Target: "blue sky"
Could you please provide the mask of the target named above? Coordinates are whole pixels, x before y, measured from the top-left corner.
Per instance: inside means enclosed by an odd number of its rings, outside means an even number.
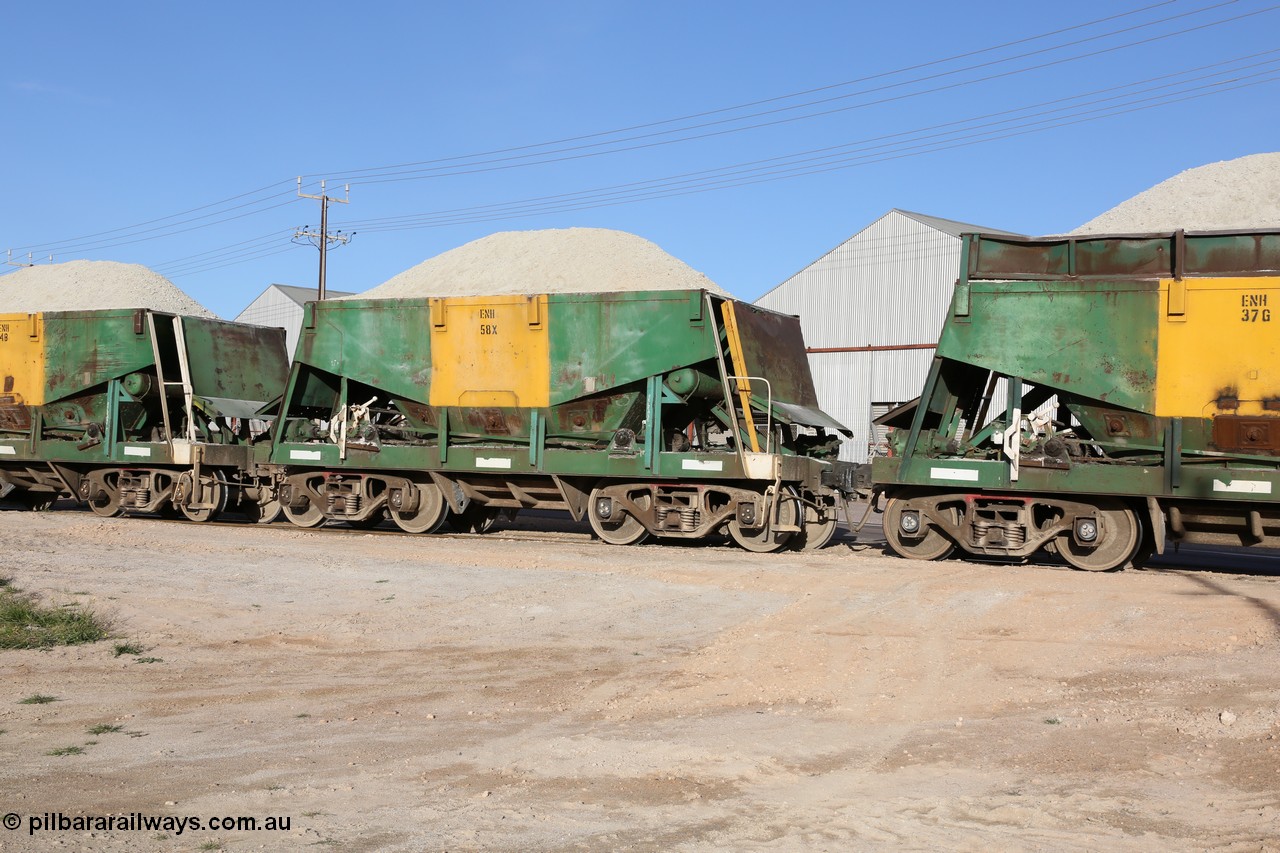
[[[496,231],[584,226],[620,229],[646,237],[746,300],[755,298],[894,207],[1032,235],[1068,230],[1185,168],[1280,148],[1280,7],[1260,0],[1059,3],[567,2],[390,3],[13,3],[5,9],[6,48],[0,58],[5,190],[0,212],[0,248],[61,261],[86,258],[145,263],[224,316],[233,316],[271,282],[314,286],[318,252],[289,241],[295,227],[318,227],[318,202],[296,198],[295,175],[314,193],[323,177],[333,195],[350,181],[350,204],[332,206],[330,226],[356,235],[329,258],[329,288],[362,291],[433,255]]]

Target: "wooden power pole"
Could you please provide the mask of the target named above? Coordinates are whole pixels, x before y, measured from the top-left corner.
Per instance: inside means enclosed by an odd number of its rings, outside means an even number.
[[[295,240],[302,238],[310,240],[318,247],[320,252],[318,286],[318,299],[322,301],[326,298],[326,264],[327,248],[330,243],[345,244],[355,235],[344,235],[340,231],[330,234],[327,228],[327,211],[330,202],[349,203],[349,185],[344,186],[344,198],[329,197],[326,193],[325,181],[320,181],[320,191],[318,195],[306,194],[302,193],[302,179],[300,175],[297,179],[298,185],[297,195],[302,198],[315,199],[321,201],[321,219],[319,231],[296,230],[294,236]]]

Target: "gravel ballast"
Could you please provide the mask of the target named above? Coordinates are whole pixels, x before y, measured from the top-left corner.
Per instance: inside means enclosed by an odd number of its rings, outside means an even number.
[[[374,299],[484,295],[698,289],[724,293],[713,281],[644,238],[622,231],[594,228],[570,228],[496,233],[435,256],[399,274],[380,285],[349,298]]]
[[[78,260],[55,264],[28,266],[0,277],[0,313],[32,313],[50,311],[75,311],[105,309],[146,309],[198,317],[217,318],[215,314],[202,306],[165,277],[142,265],[105,261]]]
[[[1264,153],[1209,164],[1182,172],[1127,200],[1076,229],[1072,235],[1163,232],[1181,229],[1191,231],[1271,229],[1280,228],[1280,153]]]

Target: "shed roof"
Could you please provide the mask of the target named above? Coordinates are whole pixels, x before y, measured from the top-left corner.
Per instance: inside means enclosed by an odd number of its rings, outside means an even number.
[[[980,226],[973,224],[913,212],[895,208],[889,213],[897,213],[913,219],[937,230],[958,237],[964,233],[975,233],[994,234],[1012,236],[1025,236],[1014,232]]]
[[[893,208],[816,259],[754,300],[757,304],[787,284],[799,275],[876,225],[886,219],[893,216],[905,217],[941,233],[958,238],[964,233],[984,233],[1011,236],[1026,236],[999,229],[990,229],[964,222],[921,214],[896,208]]]
[[[280,284],[272,284],[266,290],[275,289],[299,305],[303,305],[309,301],[314,301],[317,295],[317,288],[293,286]],[[335,297],[352,295],[352,292],[341,291],[326,288],[326,297]]]

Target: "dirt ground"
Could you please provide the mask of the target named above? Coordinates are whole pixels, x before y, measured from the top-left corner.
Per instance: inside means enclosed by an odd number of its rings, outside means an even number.
[[[813,554],[754,555],[725,545],[608,547],[571,527],[537,535],[527,520],[479,537],[179,523],[59,512],[0,512],[1,576],[54,602],[84,602],[115,619],[117,639],[75,648],[0,652],[0,811],[20,816],[19,830],[0,829],[0,850],[164,851],[333,849],[346,851],[795,850],[1280,850],[1280,557],[1242,563],[1211,551],[1111,575],[1046,567],[904,561],[845,541]],[[288,817],[287,831],[28,830],[28,819],[48,813],[74,817],[115,815]],[[19,704],[36,692],[58,697],[49,704]],[[142,647],[132,655],[112,653],[122,639]],[[106,724],[121,730],[91,736],[89,727]],[[72,745],[83,754],[49,755]]]

